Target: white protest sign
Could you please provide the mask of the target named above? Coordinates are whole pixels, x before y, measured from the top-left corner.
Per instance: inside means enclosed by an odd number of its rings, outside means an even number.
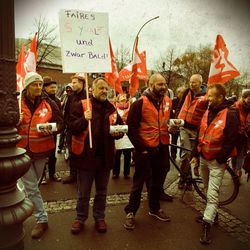
[[[111,72],[111,63],[109,47],[108,17],[108,13],[101,13],[64,9],[59,11],[59,22],[61,45],[62,60],[64,73],[68,73],[83,72],[87,73],[94,72]]]

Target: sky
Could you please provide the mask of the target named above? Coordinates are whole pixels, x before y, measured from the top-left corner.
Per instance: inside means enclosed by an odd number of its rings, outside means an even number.
[[[76,9],[85,11],[104,12],[109,14],[109,32],[112,42],[113,50],[119,49],[122,45],[132,51],[133,46],[136,35],[143,24],[152,18],[159,16],[159,18],[148,23],[141,31],[139,37],[139,51],[146,50],[147,56],[147,63],[148,69],[154,69],[156,61],[170,48],[174,48],[176,55],[181,55],[189,46],[196,47],[209,44],[214,46],[216,37],[219,33],[223,37],[229,51],[229,59],[238,70],[250,72],[250,1],[246,0],[141,0],[41,0],[15,0],[15,36],[19,38],[31,38],[35,31],[34,20],[40,16],[44,17],[52,25],[59,25],[59,21],[58,14],[60,9]],[[59,27],[58,29],[58,44],[60,44]]]

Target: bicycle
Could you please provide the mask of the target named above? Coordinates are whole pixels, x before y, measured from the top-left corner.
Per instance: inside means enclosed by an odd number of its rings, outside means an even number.
[[[229,165],[229,162],[227,162],[221,187],[220,186],[219,199],[219,206],[222,206],[227,205],[233,202],[236,198],[239,192],[239,179],[237,175],[236,175]],[[206,195],[201,177],[199,176],[195,176],[192,171],[192,168],[190,164],[189,165],[188,173],[184,173],[177,164],[175,160],[170,156],[170,160],[171,162],[179,173],[180,177],[186,184],[184,191],[188,191],[188,186],[192,185],[200,197],[204,200],[206,200]],[[169,146],[178,148],[181,150],[192,151],[190,150],[174,144],[169,144]]]

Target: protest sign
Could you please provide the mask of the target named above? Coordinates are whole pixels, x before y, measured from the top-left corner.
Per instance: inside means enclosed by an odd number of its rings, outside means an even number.
[[[63,9],[59,13],[59,23],[61,44],[62,60],[64,73],[85,72],[85,73],[104,72],[111,72],[111,61],[109,49],[108,15],[107,13],[87,12],[87,11]]]

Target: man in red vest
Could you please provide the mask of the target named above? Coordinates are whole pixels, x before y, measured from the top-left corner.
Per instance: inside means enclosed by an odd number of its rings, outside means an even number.
[[[96,78],[92,84],[93,94],[92,98],[90,98],[89,107],[86,99],[79,102],[75,102],[72,107],[69,122],[69,129],[72,134],[72,153],[74,156],[77,172],[77,176],[78,196],[76,210],[76,218],[73,223],[71,229],[71,234],[78,234],[83,230],[84,222],[88,219],[90,195],[92,186],[94,181],[96,190],[93,207],[93,215],[95,222],[95,228],[100,233],[105,233],[107,230],[107,226],[105,220],[105,213],[107,189],[110,173],[114,163],[114,150],[115,148],[114,139],[120,139],[124,134],[119,132],[110,133],[110,125],[123,124],[121,117],[117,113],[115,107],[107,100],[108,84],[104,78]],[[92,149],[90,145],[88,121],[91,121],[92,141]]]
[[[250,89],[244,89],[242,92],[242,97],[235,104],[235,106],[239,109],[240,117],[240,128],[238,141],[236,146],[237,150],[237,156],[232,158],[232,166],[237,176],[241,177],[242,173],[242,168],[248,149],[249,134],[250,122]]]
[[[225,165],[229,157],[231,156],[238,138],[239,124],[240,126],[238,110],[232,106],[233,102],[226,99],[226,91],[224,86],[220,84],[213,84],[208,87],[208,94],[207,96],[209,107],[202,118],[198,138],[198,149],[200,157],[200,170],[204,185],[205,190],[207,190],[207,202],[203,217],[203,228],[200,240],[201,244],[211,244],[211,239],[209,233],[211,225],[213,224],[217,213],[220,188],[225,170]],[[192,160],[196,165],[198,162],[198,158],[193,158]]]
[[[199,74],[195,74],[191,76],[189,84],[191,86],[184,92],[180,102],[179,103],[176,112],[178,116],[178,119],[184,119],[184,126],[180,128],[180,140],[181,146],[188,149],[192,151],[194,149],[198,131],[198,127],[200,124],[201,119],[207,108],[207,101],[205,97],[206,92],[202,87],[202,76]],[[187,174],[188,174],[188,169],[189,163],[191,159],[191,155],[190,151],[182,150],[181,157],[181,170]],[[178,186],[179,189],[183,189],[185,186],[184,180],[180,179]],[[191,190],[191,185],[185,187],[189,190]]]
[[[125,207],[126,217],[124,227],[129,230],[133,230],[135,227],[135,215],[140,206],[141,194],[145,181],[149,181],[149,215],[154,217],[162,221],[167,222],[171,220],[160,207],[160,195],[165,178],[169,168],[169,151],[168,147],[169,141],[168,124],[172,103],[171,99],[165,95],[167,88],[166,80],[161,74],[157,73],[151,76],[149,82],[150,88],[143,92],[142,97],[134,102],[131,106],[127,119],[128,131],[128,136],[135,148],[135,171],[133,179],[133,185],[129,200],[129,204]]]
[[[27,153],[31,159],[31,165],[29,169],[22,178],[22,181],[29,199],[34,203],[34,213],[37,223],[31,233],[32,238],[40,238],[48,228],[48,216],[46,211],[44,210],[43,201],[38,185],[38,181],[42,175],[47,158],[53,153],[55,149],[54,134],[60,132],[63,120],[61,112],[55,102],[46,95],[42,94],[43,80],[41,76],[33,71],[26,74],[25,81],[25,88],[22,93],[21,100],[21,113],[19,122],[17,125],[18,132],[22,138],[20,142],[16,145],[19,147],[25,148]],[[56,123],[57,132],[53,132],[49,127],[46,127],[46,123]],[[36,125],[41,124],[40,129]]]

